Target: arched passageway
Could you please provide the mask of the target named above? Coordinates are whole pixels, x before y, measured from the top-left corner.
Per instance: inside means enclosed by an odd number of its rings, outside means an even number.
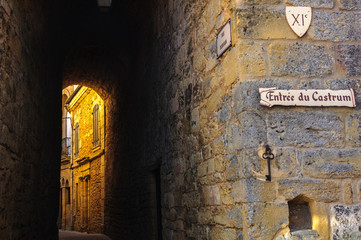
[[[149,217],[153,214],[149,207],[148,197],[151,193],[150,184],[156,164],[144,169],[139,157],[144,154],[142,147],[145,119],[142,103],[147,86],[143,84],[144,68],[135,66],[145,64],[141,56],[146,53],[147,34],[142,23],[148,15],[146,9],[150,9],[150,1],[113,1],[111,9],[103,12],[96,1],[80,0],[60,1],[27,1],[23,4],[7,1],[1,3],[0,12],[6,16],[4,23],[5,38],[0,41],[1,49],[7,57],[1,60],[1,67],[9,85],[3,93],[10,95],[3,98],[11,100],[8,106],[2,101],[2,114],[8,111],[8,121],[2,117],[1,122],[7,125],[3,129],[0,149],[9,159],[2,158],[10,165],[1,165],[0,206],[0,239],[57,239],[57,217],[61,214],[64,226],[71,221],[70,211],[66,207],[69,198],[70,176],[59,177],[60,168],[61,138],[68,137],[66,131],[62,134],[60,120],[67,117],[61,107],[64,102],[60,90],[70,85],[82,85],[94,89],[104,101],[105,109],[105,178],[104,233],[116,239],[144,239],[153,234],[156,228]],[[63,204],[59,205],[59,196]],[[144,231],[138,231],[141,225]],[[138,8],[142,2],[143,8]]]

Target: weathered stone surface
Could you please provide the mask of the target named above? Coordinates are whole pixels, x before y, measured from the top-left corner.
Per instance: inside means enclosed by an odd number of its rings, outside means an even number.
[[[333,1],[331,0],[286,0],[286,3],[290,4],[294,6],[302,6],[316,8],[333,8]]]
[[[329,237],[329,207],[328,203],[318,202],[314,201],[310,201],[309,204],[311,214],[312,218],[312,229],[316,230],[318,233],[320,238],[323,239],[328,239]]]
[[[225,172],[225,176],[227,180],[231,181],[235,181],[244,178],[250,178],[255,177],[253,171],[261,173],[261,171],[264,175],[268,174],[266,166],[268,162],[260,158],[256,149],[243,149],[239,155],[229,155],[226,157],[227,161],[227,164]]]
[[[240,72],[241,68],[241,61],[239,61],[235,60],[239,58],[239,47],[240,46],[236,45],[228,51],[227,55],[225,58],[221,63],[224,81],[224,85],[226,86],[230,86],[239,79]]]
[[[259,5],[263,4],[272,5],[278,4],[282,1],[280,0],[237,0],[237,4],[240,5]]]
[[[212,240],[213,238],[216,239],[223,240],[236,239],[236,231],[235,229],[227,228],[223,229],[215,228],[212,231]]]
[[[321,240],[318,236],[318,235],[317,231],[313,230],[297,230],[299,231],[292,232],[290,233],[291,237],[290,240]]]
[[[190,208],[199,206],[201,202],[201,198],[199,192],[197,191],[192,191],[194,192],[184,193],[181,200],[182,206],[185,206]]]
[[[347,76],[361,76],[361,62],[360,58],[361,54],[361,45],[337,45],[335,48],[337,55],[337,61],[343,71],[345,71]],[[360,33],[361,35],[361,30]]]
[[[313,11],[313,23],[308,31],[308,35],[315,40],[325,40],[338,42],[339,41],[357,41],[361,40],[361,30],[359,27],[361,23],[361,13],[355,12],[333,12],[317,11]]]
[[[340,7],[341,9],[352,10],[360,10],[361,8],[361,2],[356,0],[340,0]]]
[[[282,146],[288,146],[321,147],[338,147],[343,145],[343,137],[344,128],[342,120],[337,114],[320,112],[274,112],[269,115],[267,120],[268,126],[268,136],[271,145]]]
[[[242,81],[237,83],[232,91],[232,104],[233,112],[236,114],[246,110],[259,110],[263,108],[260,104],[260,99],[259,88],[277,87],[280,89],[289,89],[293,88],[292,82],[281,79],[277,79],[270,78],[254,81]]]
[[[251,203],[244,206],[245,221],[246,227],[245,232],[248,236],[248,239],[263,240],[269,240],[273,239],[273,237],[280,229],[285,228],[288,224],[288,207],[287,203],[278,203],[280,204],[272,203]]]
[[[301,172],[301,167],[299,157],[300,152],[297,150],[293,148],[281,148],[277,149],[273,149],[272,151],[275,155],[275,159],[271,161],[271,171],[272,177],[277,178],[293,177],[297,177],[300,176]]]
[[[251,178],[253,179],[243,179],[234,183],[232,187],[232,195],[234,199],[235,202],[271,202],[275,200],[276,198],[276,194],[275,183],[271,182],[264,182],[257,179]]]
[[[281,179],[277,182],[279,187],[278,189],[279,195],[285,197],[286,200],[291,200],[300,195],[304,195],[312,200],[322,202],[336,202],[340,200],[341,191],[341,187],[339,181],[327,180],[323,180],[301,179]]]
[[[311,149],[305,151],[302,157],[303,161],[303,174],[310,177],[317,178],[324,178],[331,179],[338,178],[361,177],[361,166],[359,162],[361,157],[361,153],[360,149]]]
[[[232,208],[219,215],[215,216],[214,219],[217,224],[223,225],[228,227],[237,228],[242,228],[243,226],[242,211],[242,207],[241,205],[237,205]]]
[[[217,119],[218,121],[223,123],[228,121],[230,118],[232,113],[231,111],[231,107],[230,100],[228,97],[227,99],[224,103],[220,108],[220,111],[218,113],[218,117]]]
[[[346,179],[342,181],[342,185],[343,195],[342,193],[343,199],[343,203],[348,205],[353,203],[353,192],[351,179]]]
[[[333,240],[352,240],[361,238],[361,234],[359,225],[361,221],[361,205],[350,206],[348,205],[336,205],[331,208],[331,232]]]
[[[347,119],[346,126],[346,139],[349,145],[354,146],[352,147],[357,147],[361,146],[361,113],[355,113],[357,114],[353,114]]]
[[[244,178],[244,174],[242,170],[242,163],[240,157],[236,155],[229,155],[225,158],[227,158],[227,164],[228,162],[225,172],[225,176],[227,180],[232,181],[237,180],[241,178]]]
[[[237,8],[236,13],[237,20],[236,21],[238,33],[239,38],[264,39],[278,39],[282,38],[287,39],[297,39],[297,35],[293,33],[292,29],[289,27],[287,22],[285,18],[285,12],[284,8],[264,7],[253,6],[251,7],[247,7]]]
[[[331,74],[332,72],[333,59],[331,54],[330,54],[325,46],[313,44],[300,43],[274,43],[270,45],[270,71],[272,75],[277,76],[283,76],[287,75],[294,76],[322,76]]]
[[[203,188],[203,199],[202,197],[203,202],[207,205],[220,205],[221,203],[219,188],[217,185],[211,185],[213,186],[208,186]]]
[[[229,148],[230,153],[234,153],[236,151],[241,149],[242,145],[242,138],[240,126],[237,119],[232,119],[234,120],[231,120],[227,128],[227,140]]]
[[[240,43],[239,50],[240,48],[240,73],[242,76],[244,75],[263,76],[265,75],[267,70],[265,54],[266,49],[263,45],[262,43],[258,43],[253,41],[249,42],[244,42]]]
[[[244,112],[239,115],[238,119],[240,124],[241,134],[241,143],[240,143],[242,148],[253,147],[258,147],[262,142],[266,142],[267,136],[266,128],[266,124],[265,120],[260,114],[256,113],[252,113]]]
[[[336,90],[342,89],[346,89],[353,88],[355,92],[356,104],[356,109],[359,110],[361,109],[361,79],[350,79],[344,78],[346,79],[335,79],[328,82],[327,82],[326,86],[330,88]]]

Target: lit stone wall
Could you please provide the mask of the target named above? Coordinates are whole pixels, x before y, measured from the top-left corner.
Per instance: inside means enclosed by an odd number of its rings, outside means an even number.
[[[265,240],[290,238],[288,201],[300,196],[307,200],[311,211],[312,227],[322,239],[355,239],[361,235],[357,226],[348,227],[346,219],[359,219],[361,198],[361,143],[360,139],[361,129],[361,74],[360,51],[361,34],[360,25],[361,7],[358,1],[257,0],[195,1],[170,0],[159,1],[154,16],[154,51],[149,63],[150,73],[157,88],[150,108],[158,108],[158,113],[153,112],[149,128],[159,126],[149,132],[148,147],[153,145],[152,160],[161,159],[163,230],[164,239],[253,239]],[[281,89],[355,89],[357,108],[327,107],[277,107],[269,108],[260,106],[258,88],[277,87]],[[313,17],[310,29],[304,37],[298,38],[288,26],[285,16],[285,6],[312,6]],[[223,56],[217,59],[216,52],[216,34],[230,17],[233,45]],[[257,179],[254,172],[267,175],[267,162],[261,158],[265,144],[269,144],[276,158],[271,162],[272,182],[265,182]],[[305,239],[317,238],[317,234],[308,237],[298,236]]]
[[[77,94],[69,104],[69,109],[72,119],[72,124],[73,130],[76,123],[79,123],[79,155],[75,157],[74,152],[75,141],[74,134],[74,129],[72,136],[72,188],[71,205],[73,230],[80,231],[84,231],[92,233],[104,233],[104,198],[105,194],[104,153],[105,144],[104,111],[104,103],[100,96],[93,90],[84,86]],[[95,105],[99,105],[99,146],[93,147],[93,109]],[[88,181],[88,188],[86,191],[86,181]],[[76,186],[78,184],[78,190]]]

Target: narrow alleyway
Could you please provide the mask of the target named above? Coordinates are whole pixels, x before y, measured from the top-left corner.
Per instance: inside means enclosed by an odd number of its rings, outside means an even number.
[[[59,240],[109,240],[111,239],[102,234],[90,234],[77,232],[69,231],[65,231],[59,230]]]

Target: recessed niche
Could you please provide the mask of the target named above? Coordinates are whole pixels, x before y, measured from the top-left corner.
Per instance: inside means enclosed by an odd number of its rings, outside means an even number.
[[[299,230],[312,229],[312,221],[309,204],[309,199],[303,196],[299,196],[294,199],[288,202],[289,212],[289,227],[291,231],[291,232]]]

